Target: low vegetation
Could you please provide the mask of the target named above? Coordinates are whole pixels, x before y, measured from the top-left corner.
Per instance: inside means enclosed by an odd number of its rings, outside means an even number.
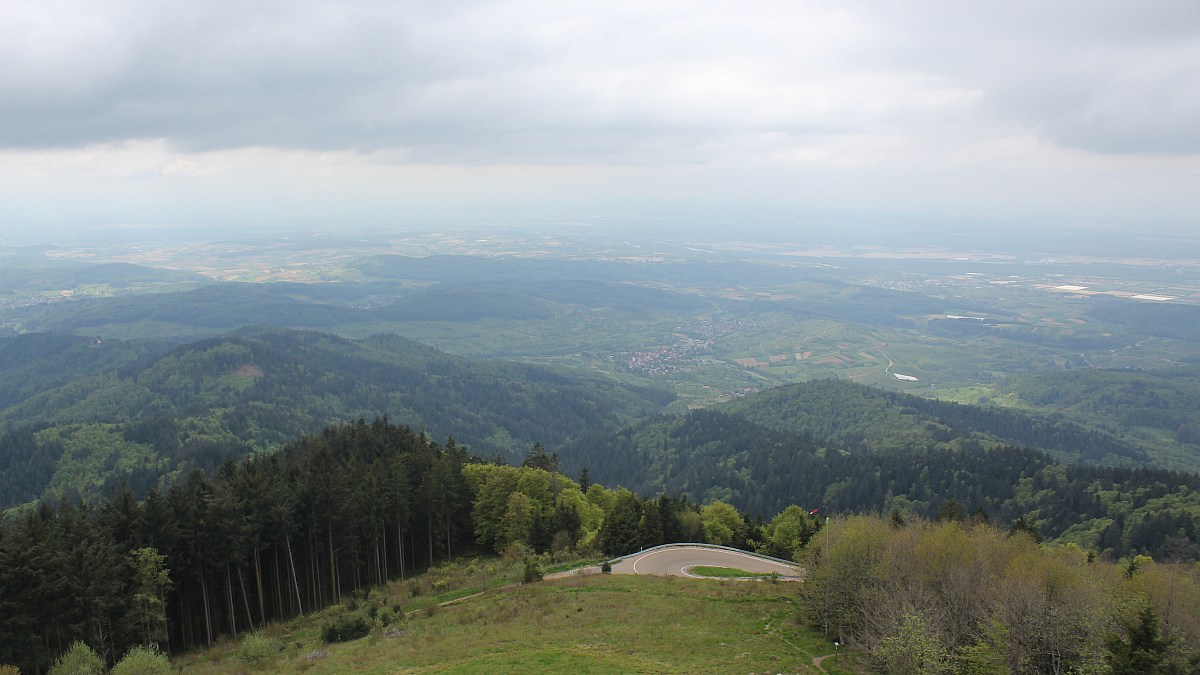
[[[745,578],[772,578],[776,576],[770,573],[756,573],[734,568],[714,566],[696,566],[688,569],[689,573],[700,577],[721,578],[730,578],[734,579]]]
[[[262,672],[340,673],[344,672],[535,673],[587,672],[591,673],[808,672],[813,657],[834,653],[830,641],[800,625],[795,618],[795,585],[705,581],[595,574],[504,588],[433,610],[410,611],[387,627],[376,621],[368,637],[340,644],[324,644],[317,635],[322,617],[305,617],[280,626],[280,641],[287,646],[270,661],[255,667]],[[439,567],[417,579],[373,590],[356,611],[360,617],[373,605],[384,606],[407,595],[407,584],[431,575],[454,585],[467,582],[467,563]],[[214,674],[245,667],[234,655],[236,648],[229,646],[189,654],[175,661],[183,673]],[[509,578],[520,571],[522,563],[493,559],[473,561],[476,567]],[[827,673],[848,672],[826,660]],[[325,613],[349,611],[332,607]]]

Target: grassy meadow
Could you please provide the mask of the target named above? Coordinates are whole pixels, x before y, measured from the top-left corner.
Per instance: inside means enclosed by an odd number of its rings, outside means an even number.
[[[271,625],[256,638],[226,643],[175,659],[179,672],[200,674],[241,672],[326,673],[697,673],[822,672],[812,667],[813,658],[833,652],[832,644],[796,623],[795,586],[789,583],[747,582],[592,574],[522,585],[510,583],[517,567],[490,561],[472,573],[463,565],[439,568],[413,580],[393,583],[361,599],[282,625]],[[325,644],[321,638],[322,625],[348,615],[369,612],[377,607],[370,635],[346,643]],[[824,672],[857,672],[838,668],[833,658],[823,661]],[[389,619],[388,613],[401,604],[403,618]]]

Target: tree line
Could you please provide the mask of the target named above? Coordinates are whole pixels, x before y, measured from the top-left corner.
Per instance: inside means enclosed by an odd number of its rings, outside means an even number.
[[[597,433],[572,445],[571,457],[588,457],[595,475],[646,494],[669,489],[699,501],[721,499],[749,513],[778,513],[794,502],[837,512],[890,513],[894,508],[932,519],[950,499],[960,503],[969,513],[981,509],[1003,526],[1022,517],[1049,539],[1073,541],[1113,559],[1135,554],[1195,561],[1200,555],[1200,475],[1159,469],[1063,464],[1039,450],[959,438],[941,446],[883,451],[834,445],[821,437],[764,426],[742,416],[709,409],[693,411],[678,417],[657,417],[614,433]]]
[[[41,673],[79,641],[111,665],[144,645],[177,653],[342,602],[346,596],[459,555],[491,551],[518,556],[540,552],[616,556],[667,542],[700,540],[802,561],[810,576],[800,589],[802,618],[847,645],[858,646],[884,672],[1060,672],[1083,663],[1102,673],[1112,659],[1138,659],[1145,644],[1158,644],[1161,664],[1183,663],[1200,640],[1200,582],[1192,569],[1135,556],[1111,564],[1076,546],[1038,547],[1036,526],[1021,517],[1009,528],[990,528],[987,512],[950,498],[931,522],[912,509],[893,508],[890,517],[833,517],[828,523],[821,509],[789,503],[767,521],[721,500],[697,501],[663,492],[652,498],[594,483],[585,469],[575,481],[558,471],[558,457],[536,444],[519,467],[481,460],[450,439],[440,446],[422,432],[381,419],[339,426],[300,440],[275,454],[225,461],[212,476],[196,470],[163,492],[153,490],[141,501],[127,488],[98,504],[48,503],[9,514],[0,524],[0,661],[15,664],[28,673]]]
[[[665,494],[653,499],[591,483],[584,472],[579,483],[558,472],[555,458],[536,445],[520,468],[484,462],[450,439],[440,446],[420,431],[381,419],[339,426],[300,440],[274,454],[225,461],[211,476],[197,469],[162,492],[154,488],[140,501],[128,487],[93,506],[64,501],[8,513],[0,524],[0,661],[15,664],[28,673],[41,673],[76,641],[83,641],[111,665],[135,647],[149,643],[171,652],[189,649],[341,602],[348,593],[408,575],[456,555],[481,551],[571,552],[616,555],[671,541],[698,540],[762,550],[790,558],[820,527],[817,518],[795,507],[769,523],[747,518],[727,503],[701,505]]]

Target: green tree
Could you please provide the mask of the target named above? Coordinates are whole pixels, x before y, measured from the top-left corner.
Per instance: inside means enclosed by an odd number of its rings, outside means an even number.
[[[947,672],[949,665],[947,652],[936,638],[930,634],[924,617],[919,612],[904,612],[894,632],[883,639],[872,656],[882,665],[882,670],[890,675],[936,675]]]
[[[989,643],[981,640],[971,645],[964,645],[955,650],[951,657],[952,669],[956,675],[1004,675],[1008,672],[1002,657]]]
[[[600,545],[604,553],[611,555],[623,555],[637,550],[639,546],[639,526],[641,522],[642,512],[641,500],[631,492],[622,489],[618,494],[611,510],[606,514],[599,533]]]
[[[771,555],[782,558],[793,559],[811,536],[813,530],[809,527],[808,516],[802,509],[795,505],[791,505],[771,519],[766,529],[766,552]]]
[[[734,506],[723,502],[717,501],[706,505],[701,512],[706,541],[709,543],[728,546],[734,545],[735,541],[742,537],[745,527],[745,521]]]
[[[552,455],[547,453],[541,443],[537,442],[532,448],[523,462],[522,466],[532,468],[537,468],[552,472],[557,471],[558,465],[558,458],[556,453]]]
[[[49,675],[103,675],[105,671],[105,665],[103,659],[83,641],[74,641],[68,650],[57,659],[49,671]]]
[[[526,544],[530,544],[533,525],[533,506],[529,497],[522,493],[514,491],[508,497],[504,518],[504,547],[520,542]]]
[[[957,522],[961,522],[965,521],[967,516],[966,509],[958,500],[951,498],[944,503],[935,516],[935,520],[940,521],[948,520]]]
[[[1125,625],[1126,638],[1113,633],[1106,639],[1105,646],[1108,652],[1105,659],[1113,675],[1168,675],[1183,674],[1183,668],[1169,660],[1169,651],[1172,645],[1172,640],[1164,638],[1160,633],[1157,614],[1148,605],[1139,613],[1136,621]]]
[[[527,584],[543,580],[544,575],[543,571],[535,556],[529,556],[525,558],[522,582]]]
[[[167,657],[155,647],[142,645],[135,647],[128,651],[112,670],[112,675],[167,675],[172,672],[171,666]]]
[[[154,548],[145,547],[131,551],[129,555],[134,575],[131,601],[125,618],[127,623],[137,634],[142,644],[149,645],[160,645],[167,640],[166,596],[171,584],[169,571],[166,566],[166,558]]]

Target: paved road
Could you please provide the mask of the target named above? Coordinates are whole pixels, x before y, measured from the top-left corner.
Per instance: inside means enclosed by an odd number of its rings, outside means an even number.
[[[709,566],[733,568],[749,572],[769,574],[774,572],[784,576],[797,576],[798,567],[775,562],[744,553],[724,550],[692,547],[667,547],[632,556],[612,566],[612,572],[620,574],[647,574],[673,576],[698,577],[688,571],[694,566]]]

